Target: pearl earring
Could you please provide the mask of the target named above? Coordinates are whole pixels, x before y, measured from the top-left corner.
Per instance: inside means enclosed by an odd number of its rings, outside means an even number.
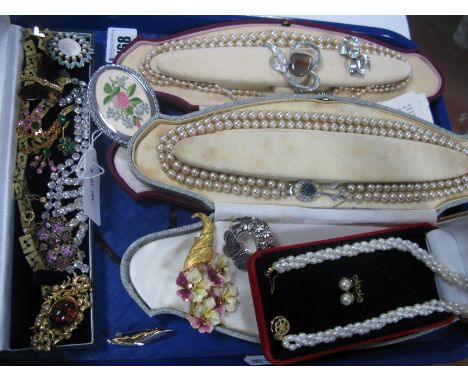
[[[340,297],[340,301],[342,305],[347,306],[348,306],[354,302],[354,295],[348,292],[353,286],[354,284],[352,280],[345,277],[339,281],[339,287],[342,291],[346,291]]]
[[[340,297],[340,301],[342,305],[347,306],[351,305],[354,301],[354,295],[348,292],[344,292]]]
[[[344,291],[348,291],[352,286],[353,288],[353,281],[345,277],[339,281],[339,288]]]

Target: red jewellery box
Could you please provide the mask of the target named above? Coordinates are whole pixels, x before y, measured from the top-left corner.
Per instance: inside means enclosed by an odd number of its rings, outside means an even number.
[[[466,245],[461,226],[466,224],[461,217],[442,223],[440,228],[427,224],[418,224],[302,244],[259,250],[249,258],[248,270],[260,338],[265,356],[274,364],[284,365],[303,361],[346,350],[379,346],[404,340],[411,336],[434,330],[456,320],[452,314],[445,312],[434,312],[426,315],[420,314],[410,318],[401,318],[377,328],[351,334],[359,329],[357,323],[376,324],[392,311],[400,312],[428,301],[443,300],[457,300],[461,290],[446,283],[432,272],[425,263],[408,252],[395,248],[370,252],[365,250],[352,256],[345,255],[296,268],[280,273],[272,270],[273,264],[284,258],[291,260],[301,254],[314,253],[310,256],[318,258],[325,253],[356,243],[363,245],[374,240],[386,241],[392,237],[410,241],[420,248],[427,251],[438,261],[454,271],[461,270],[454,264],[463,264],[462,259],[452,253],[449,260],[444,253],[444,237],[457,243],[446,243],[446,252],[450,252],[454,244],[462,248]],[[298,346],[286,347],[283,342],[292,335],[299,335],[306,339]],[[349,334],[345,336],[336,336],[340,329],[347,326]],[[292,340],[293,345],[302,342]],[[348,326],[354,322],[354,329]]]

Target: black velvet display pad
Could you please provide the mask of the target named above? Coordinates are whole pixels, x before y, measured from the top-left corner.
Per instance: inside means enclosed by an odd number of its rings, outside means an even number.
[[[43,300],[41,292],[41,285],[50,285],[59,284],[71,275],[64,272],[54,272],[40,271],[35,274],[30,267],[22,251],[18,238],[23,235],[17,203],[15,202],[15,212],[14,247],[12,267],[12,288],[10,326],[10,348],[13,350],[30,348],[31,338],[33,332],[32,328],[36,317],[40,310]],[[93,340],[93,326],[92,311],[88,308],[84,313],[84,319],[69,339],[61,342],[55,347],[90,344]],[[25,175],[30,194],[44,196],[48,191],[47,183],[50,179],[50,172],[48,168],[44,168],[44,173],[40,175],[29,164],[34,154],[29,154],[28,163],[25,170]],[[87,65],[85,67],[68,70],[71,78],[76,78],[87,82],[93,69]],[[50,126],[57,117],[61,108],[56,105],[42,119],[43,126]],[[84,238],[80,247],[86,254],[84,262],[89,264],[89,253],[92,249],[89,238],[90,229]],[[69,157],[64,157],[57,147],[57,141],[53,146],[53,153],[51,158],[57,165],[64,162]],[[40,222],[43,209],[42,204],[34,201],[35,222]],[[73,123],[65,131],[65,135],[73,139]],[[70,93],[74,86],[70,84],[66,86],[62,95],[66,96]],[[30,112],[38,102],[30,101]],[[94,41],[94,37],[91,32],[79,32],[83,33],[89,33]],[[71,113],[69,119],[73,119],[74,114]],[[60,69],[65,68],[54,63]],[[90,277],[92,284],[92,275]]]
[[[278,316],[284,316],[290,323],[289,334],[312,333],[369,319],[399,307],[409,306],[439,298],[433,272],[409,253],[396,250],[382,251],[360,254],[354,257],[346,257],[279,274],[276,280],[273,295],[270,289],[270,279],[263,274],[276,260],[291,255],[295,256],[303,253],[340,245],[379,238],[398,237],[415,242],[422,248],[426,249],[425,234],[433,228],[427,226],[420,226],[403,230],[311,245],[289,247],[267,250],[253,258],[258,285],[253,287],[258,289],[260,301],[254,301],[256,305],[260,302],[263,312],[264,330],[268,333],[268,351],[274,359],[285,361],[296,358],[302,359],[315,353],[327,353],[331,350],[356,343],[407,331],[415,328],[428,326],[446,320],[451,316],[443,312],[411,319],[405,319],[369,333],[311,347],[303,347],[293,351],[285,349],[280,341],[276,340],[270,326],[273,319]],[[340,296],[343,292],[339,287],[339,281],[344,277],[351,278],[356,274],[362,282],[361,289],[364,294],[362,303],[355,300],[350,306],[345,306],[340,303]]]

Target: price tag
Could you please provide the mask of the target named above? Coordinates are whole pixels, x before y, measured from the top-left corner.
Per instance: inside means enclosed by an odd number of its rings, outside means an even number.
[[[247,356],[244,358],[244,362],[251,366],[255,366],[270,365],[271,363],[262,355],[253,355],[251,356]]]
[[[116,56],[137,36],[137,30],[132,28],[119,28],[109,27],[107,34],[106,59],[106,63],[111,63]]]
[[[433,118],[431,113],[430,106],[425,94],[416,94],[414,91],[405,93],[400,96],[384,102],[380,102],[380,104],[390,107],[415,116],[425,120],[429,122],[434,123]]]
[[[94,147],[85,152],[84,174],[85,178],[83,180],[83,206],[85,214],[96,224],[100,226],[101,222],[100,207],[100,175],[99,168],[97,165],[96,167],[97,159],[96,151]]]

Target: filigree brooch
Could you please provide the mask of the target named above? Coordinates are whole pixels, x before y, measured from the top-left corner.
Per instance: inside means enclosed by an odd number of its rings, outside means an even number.
[[[223,247],[223,251],[226,256],[232,258],[237,268],[244,271],[247,271],[247,262],[252,252],[250,249],[246,248],[244,243],[242,241],[242,237],[246,235],[253,237],[257,249],[270,248],[276,246],[276,240],[266,222],[260,219],[253,217],[243,217],[235,219],[228,229],[224,234],[225,245]]]
[[[35,351],[49,351],[53,346],[62,341],[71,337],[72,333],[84,319],[84,311],[91,306],[90,299],[91,286],[87,275],[80,275],[66,281],[60,285],[53,286],[51,293],[47,296],[37,317],[34,326],[34,334],[31,339],[31,345]]]
[[[319,48],[310,41],[299,41],[290,47],[290,55],[289,60],[280,48],[271,42],[267,42],[267,47],[273,52],[273,56],[270,61],[272,68],[283,74],[288,83],[293,87],[296,92],[312,92],[318,88],[320,84],[320,79],[316,71],[319,65],[321,56]],[[301,48],[303,52],[298,52]],[[304,52],[307,48],[307,53]]]

